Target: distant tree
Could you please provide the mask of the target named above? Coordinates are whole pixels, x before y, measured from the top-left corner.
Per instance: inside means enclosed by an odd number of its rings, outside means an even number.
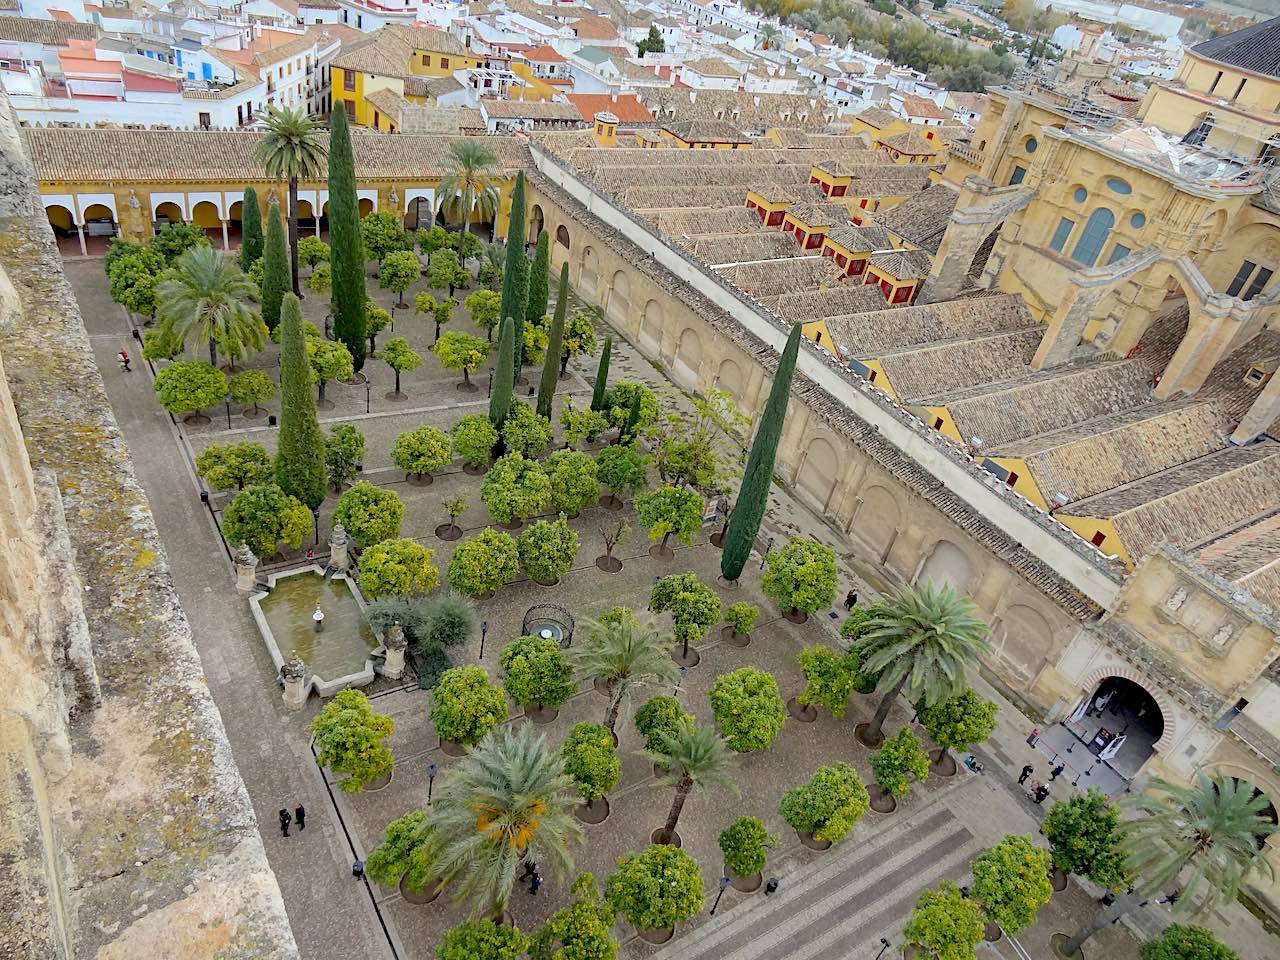
[[[556,640],[532,636],[523,636],[515,639],[502,650],[499,661],[504,674],[503,686],[518,706],[526,710],[535,707],[554,709],[562,705],[573,694],[572,673]]]
[[[560,374],[566,373],[570,358],[577,356],[588,356],[594,353],[596,348],[596,340],[593,313],[580,309],[569,315],[565,323],[560,360]],[[607,362],[604,366],[607,378]]]
[[[792,789],[782,796],[779,810],[785,822],[798,832],[811,834],[818,840],[838,841],[844,837],[865,813],[869,806],[869,796],[855,769],[843,761],[819,768],[808,782]]]
[[[175,361],[158,372],[153,386],[161,405],[170,413],[176,415],[193,413],[221,402],[228,392],[225,374],[209,363],[192,361]]]
[[[515,540],[507,534],[487,527],[471,538],[463,541],[455,549],[451,557],[447,575],[450,586],[460,593],[470,597],[480,597],[491,594],[514,580],[518,572],[518,554]]]
[[[446,204],[454,197],[458,199],[462,214],[461,232],[464,237],[470,233],[471,218],[475,212],[488,219],[496,215],[500,199],[495,173],[499,160],[489,145],[479,138],[463,137],[451,141],[446,166],[446,172],[439,185],[439,195]]]
[[[571,906],[555,913],[533,935],[529,950],[530,960],[615,960],[618,946],[612,935],[614,912],[602,899],[596,879],[591,873],[584,873],[571,885],[571,892],[578,896]]]
[[[293,548],[299,547],[303,538],[312,530],[312,517],[308,508],[295,498],[285,494],[276,484],[261,484],[246,488],[229,503],[223,512],[222,531],[229,544],[246,544],[254,555],[263,559],[273,556],[282,542]]]
[[[464,377],[463,384],[468,387],[471,383],[470,376],[479,370],[488,359],[491,344],[483,339],[462,332],[452,331],[439,338],[432,348],[432,352],[436,354],[444,368],[461,371]]]
[[[382,261],[390,251],[405,250],[406,238],[402,219],[397,215],[386,210],[365,215],[360,222],[360,231],[365,260]]]
[[[749,667],[745,667],[717,677],[709,693],[713,714],[729,746],[735,751],[744,752],[765,749],[781,730],[785,720],[785,710],[773,675]]]
[[[536,413],[526,404],[520,401],[513,401],[501,431],[503,441],[509,450],[520,453],[531,460],[542,454],[553,439],[553,430],[550,422]]]
[[[388,823],[384,831],[384,840],[367,855],[365,862],[366,874],[376,883],[389,887],[396,887],[402,880],[411,892],[422,894],[426,883],[426,837],[428,830],[425,811],[415,810]]]
[[[661,746],[647,755],[655,763],[659,781],[676,789],[666,821],[656,838],[665,842],[676,842],[676,830],[685,802],[695,788],[705,790],[718,786],[737,796],[739,791],[731,776],[738,763],[727,742],[710,725],[682,724],[672,733],[663,733]]]
[[[617,870],[607,879],[605,896],[613,909],[621,913],[630,924],[643,931],[668,928],[699,913],[703,905],[702,881],[697,861],[682,850],[670,845],[656,844],[648,847],[640,854],[630,853],[619,860]]]
[[[354,368],[352,355],[343,342],[311,338],[307,339],[306,350],[312,373],[312,379],[317,387],[317,404],[325,404],[325,393],[328,382],[333,379],[348,380],[354,376]]]
[[[497,431],[487,417],[479,414],[462,417],[451,431],[455,453],[469,466],[480,467],[488,463],[498,439]]]
[[[317,764],[334,772],[348,774],[337,784],[345,792],[359,792],[373,780],[391,776],[394,762],[391,752],[381,742],[395,730],[391,717],[375,714],[365,694],[358,690],[346,689],[338,692],[311,722],[309,728],[314,740]]]
[[[985,741],[995,729],[998,708],[995,703],[981,700],[971,688],[967,688],[959,694],[930,706],[921,706],[917,711],[919,719],[935,742],[944,750],[952,749],[969,750],[972,745]]]
[[[228,395],[233,402],[241,404],[252,404],[254,414],[259,413],[259,404],[268,401],[274,397],[276,392],[276,385],[265,372],[254,370],[246,370],[232,376],[228,382]]]
[[[256,280],[261,291],[262,318],[270,331],[275,331],[280,322],[283,297],[290,288],[290,253],[286,237],[286,229],[274,196],[268,201],[266,234],[261,262],[261,278]]]
[[[450,463],[453,455],[451,439],[449,435],[429,425],[424,425],[416,429],[399,434],[394,444],[392,455],[393,463],[408,474],[423,476]]]
[[[570,570],[575,560],[579,544],[577,535],[569,526],[563,516],[553,521],[538,520],[516,538],[520,565],[530,579],[542,582],[556,581]]]
[[[424,594],[439,585],[439,573],[433,562],[434,552],[411,538],[382,540],[364,551],[360,558],[360,590],[368,599],[375,599],[386,596],[401,597]]]
[[[593,387],[593,391],[590,410],[603,413],[608,413],[608,406],[606,402],[608,374],[610,366],[613,337],[608,336],[601,354]]]
[[[638,57],[643,58],[647,52],[661,53],[665,52],[665,42],[656,26],[651,25],[646,37],[637,42],[637,53]]]
[[[330,262],[330,247],[317,236],[307,236],[299,239],[298,244],[298,254],[300,263],[313,270],[318,266]]]
[[[507,719],[507,705],[502,689],[492,683],[487,672],[482,666],[469,665],[450,669],[443,674],[434,692],[434,701],[430,711],[430,718],[440,738],[468,746],[478,744],[493,727]]]
[[[280,331],[281,337],[280,381],[281,385],[281,415],[276,458],[276,481],[285,492],[297,497],[309,508],[316,509],[323,502],[326,482],[323,435],[319,427],[314,399],[311,393],[312,371],[307,357],[308,337],[304,334],[300,304],[292,294],[285,294],[282,300]]]
[[[638,520],[649,530],[649,540],[660,541],[660,548],[665,548],[667,540],[673,534],[688,545],[692,542],[692,534],[701,526],[704,502],[701,496],[692,490],[667,486],[651,493],[639,495],[634,499]]]
[[[1127,880],[1126,855],[1121,848],[1120,810],[1095,787],[1089,787],[1086,792],[1054,803],[1044,821],[1043,832],[1051,847],[1051,854],[1054,866],[1066,873],[1081,875],[1104,887],[1119,890]]]
[[[153,317],[157,309],[156,288],[167,265],[163,256],[154,250],[140,247],[131,249],[117,248],[120,252],[108,268],[109,292],[112,299],[131,313],[146,317]]]
[[[543,511],[549,506],[551,492],[549,479],[538,461],[528,460],[516,451],[500,457],[485,475],[481,487],[481,497],[494,519],[501,523],[521,522]]]
[[[469,280],[469,275],[461,267],[457,252],[452,249],[442,249],[432,254],[427,271],[428,283],[434,289],[448,289],[448,296],[452,298],[456,288],[465,285]]]
[[[204,229],[196,225],[178,221],[167,223],[151,238],[149,244],[150,249],[164,258],[167,263],[172,263],[185,252],[197,246],[211,246],[210,241]]]
[[[341,523],[352,538],[361,549],[367,549],[380,541],[398,537],[405,507],[399,497],[392,491],[376,487],[367,481],[360,480],[343,493],[333,514],[332,521],[335,525]]]
[[[537,239],[536,251],[530,267],[525,318],[526,325],[542,325],[548,310],[550,277],[549,236],[546,230],[541,230]]]
[[[564,430],[564,442],[573,448],[584,442],[595,442],[608,427],[608,420],[603,414],[591,409],[578,410],[574,408],[571,394],[565,396],[565,403],[561,411],[560,422]]]
[[[340,491],[345,484],[355,479],[358,473],[357,465],[363,460],[365,449],[365,438],[353,424],[343,423],[333,426],[324,442],[325,465],[328,484],[336,492]]]
[[[762,585],[763,591],[778,602],[782,609],[812,613],[833,603],[835,598],[836,580],[834,551],[812,539],[791,539],[782,549],[769,552],[765,557],[766,572]]]
[[[210,363],[216,366],[219,346],[231,361],[246,354],[248,350],[261,350],[266,345],[268,332],[256,306],[256,290],[231,258],[223,256],[207,246],[199,246],[180,256],[156,287],[158,329],[164,334],[170,334],[185,344],[193,340],[208,344]]]
[[[645,385],[634,381],[618,380],[606,394],[604,402],[611,424],[620,429],[626,426],[634,404],[639,401],[639,418],[635,424],[636,428],[643,429],[656,420],[659,414],[659,407],[656,395]]]
[[[528,947],[528,938],[514,926],[498,923],[491,919],[471,919],[462,922],[445,932],[435,951],[435,960],[516,960],[524,955]]]
[[[256,441],[241,441],[224,444],[215,444],[205,448],[195,459],[196,472],[214,490],[236,489],[241,490],[248,486],[269,482],[272,477],[272,459],[263,446]]]
[[[150,361],[174,359],[183,353],[184,343],[170,331],[162,331],[152,328],[143,332],[143,358]],[[243,371],[246,373],[258,371]]]
[[[929,760],[919,740],[910,729],[904,727],[893,737],[887,739],[879,751],[871,755],[869,762],[877,782],[886,794],[896,797],[906,795],[912,779],[922,782],[928,777]]]
[[[656,696],[647,702],[635,712],[634,721],[637,730],[645,740],[645,750],[661,752],[665,740],[663,735],[674,736],[683,725],[693,725],[695,721],[693,716],[685,712],[679,700],[672,696]]]
[[[332,288],[332,265],[328,262],[322,262],[314,267],[306,282],[307,288],[315,293],[329,293]]]
[[[451,246],[453,242],[451,235],[443,226],[436,224],[428,230],[418,230],[416,236],[416,242],[420,251],[427,256],[429,261],[432,254],[441,249]]]
[[[392,323],[391,313],[377,305],[371,298],[366,304],[365,325],[365,330],[369,345],[368,356],[374,356],[376,352],[376,336]]]
[[[346,345],[351,352],[355,369],[360,371],[365,361],[365,312],[367,300],[364,252],[356,188],[353,151],[345,111],[336,111],[330,118],[331,133],[328,163],[329,215],[331,242],[332,288],[331,299],[334,337]]]
[[[404,297],[405,291],[421,276],[421,267],[415,253],[405,250],[392,250],[384,256],[379,265],[379,286],[384,289],[388,289],[398,295],[397,305],[402,308],[407,306]]]
[[[836,717],[842,717],[847,709],[849,699],[852,693],[871,693],[875,684],[861,674],[858,655],[853,650],[841,653],[824,646],[813,646],[800,651],[797,658],[806,680],[806,688],[796,698],[796,702],[803,706],[821,706],[829,710]]]
[[[395,378],[394,392],[397,397],[401,396],[400,383],[401,374],[417,369],[422,364],[422,358],[418,353],[411,349],[407,340],[402,337],[397,337],[387,342],[383,350],[382,358],[394,372]]]
[[[247,185],[243,192],[241,216],[241,248],[239,254],[239,263],[241,270],[247,273],[250,266],[264,254],[264,241],[260,206],[255,188]]]
[[[601,487],[597,479],[597,462],[588,455],[574,450],[560,450],[551,454],[544,464],[551,483],[551,503],[553,508],[572,517],[599,500]]]
[[[298,193],[300,180],[317,180],[326,167],[327,149],[318,137],[323,124],[319,118],[308,116],[305,110],[272,106],[267,109],[264,134],[255,148],[255,158],[271,179],[284,180],[288,183],[288,232],[291,255],[291,291],[296,295],[300,294],[298,275]]]
[[[762,821],[757,818],[744,816],[739,818],[719,834],[718,842],[724,857],[726,866],[738,877],[750,877],[761,872],[766,862],[766,848],[777,844],[778,837],[768,832]]]
[[[675,640],[679,643],[693,644],[705,638],[707,631],[720,617],[720,600],[717,594],[703,583],[692,572],[665,576],[657,580],[651,591],[649,609],[655,613],[670,612],[673,619]]]
[[[621,500],[642,490],[647,486],[647,458],[632,445],[615,444],[601,450],[596,457],[598,479],[610,489],[612,496]]]
[[[469,312],[474,323],[486,329],[489,341],[492,342],[494,329],[498,324],[501,301],[500,295],[490,290],[479,290],[465,297],[464,305]]]

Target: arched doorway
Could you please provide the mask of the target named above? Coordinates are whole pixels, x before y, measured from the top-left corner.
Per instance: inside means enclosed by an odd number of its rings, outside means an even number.
[[[797,486],[800,491],[808,496],[819,509],[826,510],[837,483],[839,471],[839,458],[837,452],[830,442],[822,437],[815,437],[810,443],[805,453],[797,479]]]
[[[369,198],[360,198],[358,201],[358,215],[362,218],[371,214],[374,210],[374,201]]]
[[[155,218],[157,230],[170,223],[183,223],[185,219],[179,206],[171,201],[166,201],[159,204],[155,209]]]
[[[67,206],[56,204],[46,205],[46,214],[62,256],[77,256],[87,251],[82,249],[73,212]]]
[[[243,241],[243,200],[236,200],[228,208],[228,232],[229,248],[238,249]]]
[[[1090,692],[1078,704],[1064,724],[1080,743],[1071,750],[1073,755],[1083,748],[1085,752],[1073,764],[1077,769],[1103,764],[1126,781],[1132,780],[1155,751],[1172,741],[1171,717],[1167,717],[1154,694],[1136,679],[1105,670],[1105,675],[1089,684]]]
[[[967,554],[955,544],[946,540],[940,540],[922,565],[916,579],[918,583],[930,582],[939,587],[945,585],[949,586],[962,596],[968,594],[974,575],[974,568]]]
[[[528,230],[527,243],[532,245],[536,243],[542,230],[544,229],[545,218],[543,210],[540,204],[535,203],[531,209],[528,220]]]
[[[315,234],[316,220],[313,206],[310,200],[299,198],[297,208],[298,231],[300,235]]]
[[[210,242],[216,249],[221,248],[223,239],[221,225],[221,219],[216,205],[210,201],[199,201],[192,209],[192,222],[203,229],[208,237]]]
[[[681,334],[673,364],[674,379],[684,388],[693,388],[696,384],[702,358],[702,346],[698,334],[691,328],[686,328]]]

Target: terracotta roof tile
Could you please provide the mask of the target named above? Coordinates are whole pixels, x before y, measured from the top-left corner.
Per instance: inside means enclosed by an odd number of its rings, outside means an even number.
[[[23,43],[33,43],[51,46],[68,46],[70,40],[83,40],[90,41],[99,39],[103,33],[95,24],[48,19],[4,16],[0,18],[0,41]]]

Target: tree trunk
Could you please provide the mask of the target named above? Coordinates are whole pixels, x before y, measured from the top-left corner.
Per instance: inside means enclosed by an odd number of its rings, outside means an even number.
[[[622,697],[620,691],[618,690],[615,681],[614,695],[606,715],[605,726],[609,729],[611,733],[614,732],[620,709]]]
[[[693,780],[686,775],[678,785],[664,828],[664,835],[668,840],[672,839],[685,802],[693,786]]]
[[[464,376],[464,385],[470,386],[469,371],[464,367],[462,372]]]
[[[407,305],[404,297],[405,291],[401,290],[399,293],[399,297],[397,305],[400,308],[404,309]]]
[[[400,372],[397,368],[395,371],[395,391],[398,395],[400,392]]]
[[[1063,948],[1068,957],[1077,952],[1089,938],[1135,908],[1141,901],[1141,894],[1134,892],[1118,898],[1112,906],[1098,911],[1093,921],[1074,935]]]
[[[668,534],[664,534],[659,546],[660,551],[665,550],[670,533],[666,533]]]
[[[492,343],[493,341],[493,334],[494,330],[493,326],[490,326],[487,331],[487,337],[489,342]]]
[[[320,381],[318,384],[318,402],[323,403],[325,399],[325,392],[327,381]]]
[[[375,336],[371,334],[368,338],[369,344],[369,356],[374,356],[376,351]]]
[[[217,347],[215,338],[210,338],[209,342],[210,362],[215,368],[217,365]]]
[[[435,327],[435,338],[434,342],[438,342],[440,338],[441,334],[441,324],[438,322],[436,322]]]
[[[562,354],[560,366],[560,373],[562,376],[566,373],[568,364],[570,357],[567,351]]]
[[[889,691],[884,694],[877,709],[867,733],[867,741],[873,741],[882,735],[883,726],[893,703],[900,694],[907,681],[908,673]]]
[[[289,181],[288,196],[288,222],[292,287],[293,293],[301,298],[299,281],[297,209],[298,205],[298,181],[296,177],[291,177]]]

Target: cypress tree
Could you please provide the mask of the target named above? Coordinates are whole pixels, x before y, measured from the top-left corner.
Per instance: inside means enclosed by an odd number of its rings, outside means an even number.
[[[528,296],[525,315],[526,323],[540,324],[547,313],[549,293],[549,239],[547,231],[542,230],[539,235],[536,252],[532,263],[528,284]]]
[[[635,434],[638,427],[641,411],[641,398],[638,392],[634,397],[625,424],[619,435],[619,443],[631,443],[635,438]]]
[[[604,408],[611,354],[612,340],[611,335],[606,338],[599,363],[594,386],[590,409],[596,411],[602,411]]]
[[[795,324],[792,329],[775,373],[768,401],[762,415],[743,474],[743,480],[730,519],[724,540],[721,564],[722,574],[727,581],[737,581],[748,559],[766,509],[777,449],[786,416],[790,390],[798,352],[802,324]]]
[[[263,256],[264,246],[261,213],[256,191],[251,185],[244,189],[242,204],[242,244],[239,256],[239,263],[241,270],[247,272],[256,260]]]
[[[489,417],[494,427],[500,430],[507,417],[511,404],[515,378],[514,355],[514,321],[508,316],[502,323],[499,335],[499,346],[498,357],[495,367],[494,383],[490,400]]]
[[[515,349],[513,360],[517,379],[523,356],[523,325],[527,307],[528,287],[530,264],[523,251],[526,222],[524,176],[521,170],[517,175],[513,191],[506,245],[506,257],[502,284],[500,317],[512,318],[515,325],[513,333]]]
[[[555,312],[549,333],[549,340],[537,400],[536,408],[539,415],[550,419],[552,403],[559,376],[559,362],[563,347],[563,336],[568,298],[568,262],[562,265]],[[542,231],[542,239],[546,239],[546,231]]]
[[[318,423],[312,386],[312,372],[307,353],[300,302],[291,291],[282,297],[281,318],[281,360],[280,365],[281,413],[275,469],[276,481],[280,488],[314,510],[324,501],[326,477],[324,438]]]
[[[286,291],[290,291],[290,261],[284,226],[277,201],[273,195],[268,206],[268,218],[263,259],[264,277],[261,292],[261,315],[269,330],[274,330],[280,321],[282,297]]]
[[[331,133],[328,160],[329,208],[331,251],[331,307],[334,337],[346,345],[352,356],[355,371],[362,369],[366,355],[366,300],[365,263],[355,182],[354,161],[349,129],[344,111],[338,110],[331,114]]]

